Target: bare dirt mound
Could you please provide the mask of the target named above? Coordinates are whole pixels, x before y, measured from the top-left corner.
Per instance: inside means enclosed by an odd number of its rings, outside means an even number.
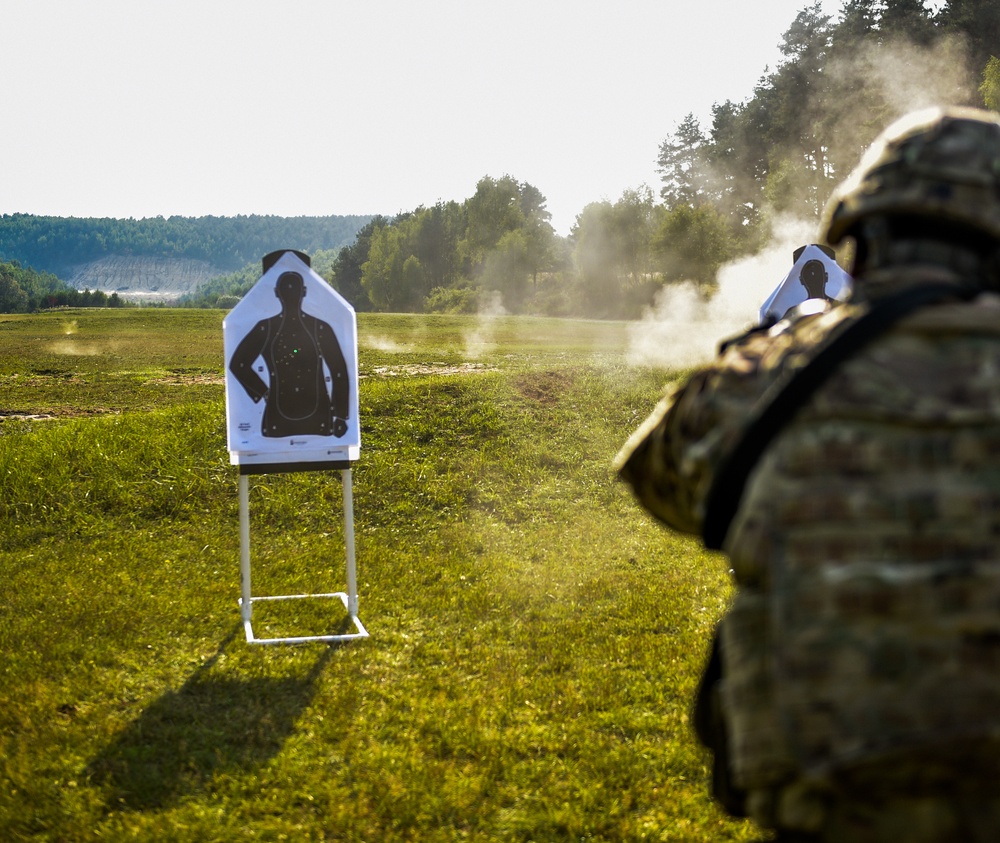
[[[225,272],[207,262],[193,259],[144,256],[125,256],[111,255],[75,268],[68,282],[79,290],[99,290],[108,294],[117,293],[120,297],[135,301],[175,301],[183,295],[195,292],[200,285]]]

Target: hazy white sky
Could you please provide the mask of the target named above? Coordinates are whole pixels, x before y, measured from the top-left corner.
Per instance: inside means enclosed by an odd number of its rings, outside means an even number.
[[[690,111],[707,117],[713,103],[747,98],[766,69],[779,61],[778,43],[806,0],[614,0],[506,0],[502,3],[468,0],[51,0],[2,0],[0,30],[4,33],[0,144],[0,213],[78,216],[393,214],[419,206],[469,197],[480,177],[509,174],[542,190],[558,233],[566,234],[584,205],[645,184],[658,191],[656,160],[660,143]],[[823,0],[823,10],[835,16],[842,3]]]

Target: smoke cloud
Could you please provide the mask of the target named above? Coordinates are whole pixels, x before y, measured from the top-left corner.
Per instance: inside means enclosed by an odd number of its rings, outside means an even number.
[[[825,70],[832,88],[838,92],[837,111],[841,116],[830,140],[831,158],[842,167],[852,168],[875,135],[897,119],[913,111],[934,106],[977,104],[978,76],[970,67],[964,42],[958,36],[945,36],[927,46],[918,46],[902,38],[880,44],[864,44],[852,57],[833,60]],[[814,111],[822,106],[813,102],[810,106]]]
[[[495,324],[497,317],[506,315],[507,311],[503,305],[501,292],[497,291],[492,291],[482,297],[475,328],[465,335],[465,354],[467,358],[475,359],[490,352],[494,348]]]
[[[694,283],[687,282],[668,286],[659,292],[653,304],[639,321],[630,325],[627,359],[630,364],[668,368],[685,368],[707,362],[715,356],[719,342],[742,332],[758,321],[759,308],[792,267],[794,249],[816,241],[816,223],[784,219],[775,226],[776,234],[769,246],[758,254],[725,266],[720,270],[718,291],[709,299],[703,298]]]

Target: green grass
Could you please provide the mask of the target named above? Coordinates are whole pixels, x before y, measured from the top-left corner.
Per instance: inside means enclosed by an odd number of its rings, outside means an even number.
[[[360,615],[372,638],[341,645],[247,646],[239,620],[237,477],[225,450],[220,311],[75,311],[0,320],[0,649],[0,840],[610,841],[748,841],[761,836],[750,824],[727,821],[707,796],[707,757],[693,740],[687,714],[710,633],[730,594],[725,561],[647,520],[609,470],[613,453],[658,398],[663,373],[629,370],[621,362],[625,333],[622,324],[503,318],[486,323],[471,317],[359,316],[363,452],[353,471]],[[336,474],[302,473],[251,479],[254,593],[343,590],[341,485]],[[311,634],[342,628],[346,619],[338,601],[313,600],[254,605],[256,634]]]

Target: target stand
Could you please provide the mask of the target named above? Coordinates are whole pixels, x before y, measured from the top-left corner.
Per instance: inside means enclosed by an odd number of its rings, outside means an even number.
[[[299,644],[313,642],[342,642],[370,637],[358,616],[358,601],[355,557],[352,480],[350,463],[333,465],[341,472],[344,509],[343,513],[346,559],[347,591],[330,593],[256,596],[252,592],[250,554],[249,486],[248,475],[265,473],[262,466],[240,465],[239,488],[241,571],[241,596],[239,603],[247,644],[269,645],[280,644]],[[253,603],[262,601],[309,600],[307,599],[339,599],[348,613],[354,632],[263,638],[256,637],[252,623]],[[289,470],[270,465],[270,469]]]
[[[308,642],[337,642],[369,637],[358,616],[351,465],[360,455],[356,316],[352,305],[312,269],[308,254],[286,249],[272,252],[262,257],[262,276],[223,320],[226,385],[227,442],[231,464],[239,466],[241,616],[248,644],[296,644]],[[266,596],[252,594],[248,475],[339,470],[342,482],[347,588],[344,592]],[[331,634],[259,638],[252,627],[254,602],[339,598],[347,612],[350,624]]]

